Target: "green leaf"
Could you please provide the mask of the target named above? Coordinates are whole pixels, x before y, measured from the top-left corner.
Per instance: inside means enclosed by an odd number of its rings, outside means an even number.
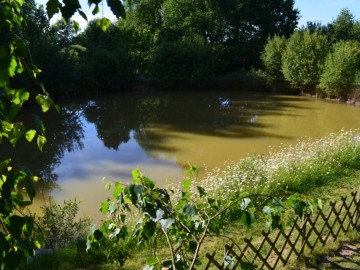
[[[52,100],[47,96],[45,95],[37,95],[35,99],[37,103],[41,106],[42,111],[44,112],[48,111],[53,104]]]
[[[111,21],[107,18],[103,18],[97,21],[97,26],[99,26],[105,33],[108,30],[111,24]]]
[[[200,197],[206,196],[207,194],[204,188],[200,186],[197,186],[198,191],[200,195]]]
[[[36,130],[28,130],[25,135],[26,138],[28,142],[31,142],[35,136],[36,134]]]
[[[185,215],[185,216],[189,217],[194,215],[197,211],[196,207],[190,204],[187,204],[182,207],[184,208],[182,208]]]
[[[42,134],[46,133],[45,132],[45,126],[41,119],[36,115],[34,117],[35,122],[37,126],[38,132],[40,132]]]
[[[10,63],[8,67],[8,73],[10,77],[12,77],[16,74],[15,73],[17,66],[17,62],[15,58],[11,58]]]
[[[189,191],[192,180],[188,178],[184,180],[182,184],[182,188],[184,192],[188,192]]]
[[[252,221],[251,216],[249,212],[242,212],[241,216],[241,220],[244,226],[248,228],[250,228],[252,223]]]
[[[271,215],[272,213],[272,209],[268,206],[264,206],[263,209],[263,213],[268,214],[266,215]]]
[[[159,221],[163,229],[166,230],[173,224],[175,220],[172,218],[168,218],[166,219],[162,219]]]
[[[76,33],[78,33],[80,28],[80,24],[78,22],[74,21],[72,21],[75,32]]]
[[[43,136],[38,136],[37,140],[37,144],[40,151],[44,150],[43,149],[43,147],[46,142],[46,138]]]
[[[155,183],[148,178],[147,177],[143,177],[144,186],[148,188],[153,189],[155,187]]]
[[[31,201],[32,201],[35,196],[35,189],[31,180],[27,179],[28,180],[23,181],[23,183],[25,187],[27,193]]]
[[[108,5],[113,13],[117,18],[121,17],[125,19],[126,17],[125,9],[120,0],[107,0]]]
[[[85,13],[81,10],[78,10],[79,13],[84,19],[85,20],[87,21],[87,17]]]
[[[78,9],[81,9],[81,5],[80,5],[78,0],[63,0],[64,6],[61,7],[61,11],[62,15],[66,22],[68,22],[70,19],[75,13]]]
[[[251,201],[249,198],[244,198],[241,202],[241,208],[242,210],[246,210],[248,207]]]
[[[115,186],[113,193],[113,197],[117,199],[119,196],[123,191],[122,183],[118,182],[117,183],[116,181]]]
[[[108,211],[110,203],[109,201],[104,201],[106,202],[101,202],[101,206],[100,209],[101,213],[106,214],[108,213]]]
[[[276,197],[273,200],[274,208],[276,212],[280,212],[279,213],[284,211],[284,207],[282,202],[280,198]]]
[[[61,6],[60,2],[57,0],[49,0],[46,5],[46,8],[49,19],[50,20],[53,16],[55,14],[60,10]]]
[[[93,15],[95,15],[99,13],[100,11],[100,9],[98,5],[96,5],[92,12]]]

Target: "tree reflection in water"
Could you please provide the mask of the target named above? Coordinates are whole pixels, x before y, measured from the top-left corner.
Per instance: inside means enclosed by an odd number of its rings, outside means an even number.
[[[53,172],[56,167],[59,166],[64,155],[65,151],[73,151],[83,149],[82,139],[84,138],[84,132],[78,109],[67,106],[63,106],[60,112],[50,111],[42,115],[41,118],[45,124],[47,141],[42,152],[38,150],[35,143],[30,144],[23,141],[19,141],[20,146],[14,149],[9,145],[4,145],[4,151],[1,151],[0,158],[4,158],[1,153],[6,153],[5,156],[9,157],[8,153],[12,153],[10,155],[15,164],[19,166],[25,166],[31,169],[32,173],[41,177],[41,179],[35,184],[38,193],[42,193],[42,196],[48,196],[52,190],[58,186],[56,182],[59,176]]]

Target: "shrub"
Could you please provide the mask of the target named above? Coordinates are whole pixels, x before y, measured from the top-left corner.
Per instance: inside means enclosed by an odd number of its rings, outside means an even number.
[[[79,202],[75,200],[65,200],[63,204],[61,205],[52,200],[47,204],[42,207],[43,213],[43,217],[39,218],[39,222],[44,232],[44,237],[45,247],[49,248],[54,250],[60,248],[64,248],[75,243],[80,238],[86,239],[86,234],[90,225],[90,218],[81,218],[77,220],[76,216],[77,216],[79,209]]]
[[[327,58],[325,64],[324,72],[321,76],[320,83],[320,87],[328,96],[333,97],[339,97],[345,99],[349,94],[351,92],[352,84],[355,80],[356,73],[358,69],[359,58],[360,54],[360,46],[359,42],[353,41],[340,41],[334,45],[333,52],[330,53]]]

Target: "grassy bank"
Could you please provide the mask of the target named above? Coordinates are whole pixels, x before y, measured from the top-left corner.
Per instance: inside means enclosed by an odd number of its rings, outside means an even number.
[[[268,194],[289,193],[298,192],[313,197],[322,199],[325,205],[330,200],[337,200],[342,196],[348,194],[360,186],[360,130],[352,130],[329,135],[321,139],[316,139],[305,138],[290,146],[274,148],[266,155],[250,156],[237,162],[227,162],[224,170],[217,169],[207,172],[205,179],[192,184],[192,189],[196,190],[196,186],[201,186],[209,192],[215,198],[220,198],[225,205],[239,196],[256,193]],[[114,249],[114,246],[102,247],[102,252],[90,251],[89,258],[83,257],[84,253],[78,249],[70,249],[69,258],[63,257],[66,252],[60,251],[47,256],[53,256],[50,261],[60,261],[54,268],[50,268],[48,263],[42,266],[41,261],[47,262],[46,257],[42,257],[35,261],[37,269],[71,269],[77,267],[97,269],[141,269],[146,262],[145,258],[152,255],[153,249],[151,244],[141,247],[128,243],[119,247],[119,255],[124,247],[129,253],[128,258],[123,266],[111,263],[113,257],[107,261],[106,249]],[[248,230],[236,220],[232,219],[224,228],[224,233],[240,243],[245,235],[255,237],[259,236],[264,223],[260,220],[259,225]],[[223,249],[225,239],[214,238],[205,244],[205,250]],[[329,249],[322,249],[308,259],[315,265],[323,251],[329,251]],[[166,246],[158,240],[156,252],[166,254]],[[294,262],[288,266],[297,269],[306,268],[305,262]],[[78,252],[83,259],[84,265],[73,265]],[[290,216],[289,223],[294,219]],[[336,243],[330,248],[336,248]]]
[[[227,162],[224,170],[217,169],[207,172],[207,177],[194,185],[200,185],[208,191],[225,200],[237,197],[244,194],[261,193],[268,194],[274,194],[285,191],[292,192],[307,193],[315,187],[330,184],[333,179],[345,176],[354,171],[360,168],[360,130],[351,130],[349,131],[343,131],[338,134],[330,134],[324,138],[318,139],[304,138],[299,140],[296,144],[277,148],[272,148],[267,155],[256,155],[245,158],[237,162]]]

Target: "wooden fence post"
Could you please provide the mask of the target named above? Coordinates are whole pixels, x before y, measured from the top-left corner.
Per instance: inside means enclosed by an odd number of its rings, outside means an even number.
[[[306,230],[307,216],[305,213],[302,217],[302,227],[301,225],[302,230],[301,245],[301,249],[300,249],[301,251],[304,250],[305,245],[306,241]]]

